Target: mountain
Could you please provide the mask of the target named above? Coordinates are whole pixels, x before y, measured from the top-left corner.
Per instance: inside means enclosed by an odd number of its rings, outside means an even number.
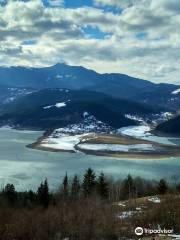
[[[1,84],[11,87],[29,87],[42,89],[43,88],[59,88],[80,89],[88,87],[93,89],[95,87],[102,88],[102,92],[103,90],[102,83],[108,84],[107,88],[112,88],[110,92],[115,92],[111,94],[118,94],[119,97],[122,91],[123,95],[128,92],[125,90],[141,89],[141,88],[153,85],[153,83],[143,80],[139,81],[138,79],[121,74],[100,74],[94,71],[87,69],[83,67],[75,66],[71,66],[61,63],[63,64],[57,64],[53,66],[49,67],[39,68],[11,67],[7,68],[2,66],[0,69],[0,74]],[[114,87],[121,84],[120,88],[121,92],[116,92]]]
[[[157,126],[156,131],[158,131],[158,132],[167,134],[180,136],[180,115],[167,121]]]
[[[149,104],[154,106],[158,105],[159,106],[166,106],[176,110],[180,110],[180,86],[176,86],[171,84],[166,84],[160,83],[162,84],[154,84],[153,87],[149,88],[146,88],[138,94],[129,99],[132,99],[130,100],[136,99],[136,101],[143,103]]]
[[[42,90],[38,90],[32,93],[26,95],[15,100],[14,101],[4,105],[1,109],[0,116],[0,124],[2,125],[7,124],[23,128],[45,129],[63,127],[69,124],[78,123],[82,121],[85,113],[93,116],[100,121],[114,128],[118,128],[138,124],[133,118],[140,117],[149,119],[154,115],[156,115],[167,109],[150,107],[139,103],[135,103],[127,100],[117,99],[107,96],[101,93],[94,92],[83,90],[54,89],[44,89]]]
[[[0,67],[0,84],[1,84],[7,87],[16,88],[31,88],[35,89],[54,88],[65,88],[73,90],[77,90],[84,89],[104,93],[110,96],[122,99],[122,98],[127,99],[133,101],[137,101],[141,103],[145,103],[150,105],[167,106],[171,108],[176,110],[180,108],[180,92],[174,94],[180,87],[180,86],[171,84],[155,84],[149,81],[131,77],[123,74],[100,74],[94,71],[87,69],[83,67],[75,66],[70,66],[62,63],[50,67],[38,68],[12,67]]]
[[[20,97],[30,93],[34,90],[26,88],[18,88],[8,87],[1,85],[0,86],[0,108],[2,104],[5,104],[11,102]]]

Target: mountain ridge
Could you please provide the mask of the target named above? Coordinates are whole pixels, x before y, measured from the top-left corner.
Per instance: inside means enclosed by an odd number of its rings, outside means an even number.
[[[180,87],[179,85],[169,84],[164,83],[156,84],[152,82],[128,76],[128,75],[117,73],[111,73],[99,74],[93,70],[87,69],[81,66],[70,66],[63,63],[59,63],[49,67],[33,68],[19,67],[0,67],[0,85],[9,88],[25,88],[37,90],[48,88],[63,88],[73,90],[82,90],[82,89],[106,94],[114,98],[124,99],[141,103],[153,106],[154,105],[161,106],[166,106],[171,109],[180,110],[180,92],[177,91]]]
[[[101,93],[94,92],[83,90],[54,89],[43,89],[30,93],[2,106],[0,113],[0,124],[2,125],[6,123],[13,126],[28,127],[32,127],[42,129],[56,128],[66,126],[67,124],[78,123],[83,119],[84,112],[87,112],[95,117],[99,120],[115,128],[118,128],[137,124],[137,121],[126,115],[151,118],[154,114],[154,116],[168,109],[150,107],[150,106],[122,99],[116,99]]]

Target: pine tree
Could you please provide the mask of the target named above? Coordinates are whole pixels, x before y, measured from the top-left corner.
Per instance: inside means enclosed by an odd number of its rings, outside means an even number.
[[[109,194],[109,191],[108,184],[103,173],[102,172],[98,178],[97,183],[97,193],[100,195],[101,199],[107,199]]]
[[[28,193],[28,199],[31,201],[29,202],[34,202],[36,199],[36,195],[31,189]]]
[[[10,204],[14,205],[17,199],[17,193],[13,184],[7,184],[4,189],[3,192],[3,193],[5,197],[8,201]]]
[[[67,172],[63,180],[62,189],[63,199],[66,200],[67,200],[67,199],[69,195],[69,185],[68,181],[69,183],[68,178]]]
[[[132,179],[131,175],[128,175],[126,179],[124,180],[123,185],[121,191],[122,197],[125,199],[129,198],[128,199],[135,197],[136,189],[133,178]]]
[[[41,205],[43,205],[44,208],[47,208],[49,204],[49,190],[47,178],[44,182],[43,184],[43,182],[41,183],[39,188],[38,189],[38,193],[37,191],[39,201]]]
[[[162,178],[159,182],[158,186],[158,190],[159,194],[165,194],[167,192],[168,188],[167,182],[163,179]]]
[[[77,200],[79,198],[80,190],[80,183],[79,179],[77,175],[75,175],[72,182],[71,189],[71,196],[73,200]]]
[[[96,177],[94,171],[90,168],[89,168],[84,175],[82,187],[83,189],[84,196],[87,197],[89,196],[94,192],[96,184]]]

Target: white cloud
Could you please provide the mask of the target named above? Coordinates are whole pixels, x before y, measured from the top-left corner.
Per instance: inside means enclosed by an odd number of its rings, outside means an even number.
[[[62,7],[63,1],[48,1],[54,7],[47,8],[40,0],[22,1],[9,0],[7,5],[0,5],[0,64],[19,65],[41,65],[41,66],[53,64],[59,61],[65,61],[71,64],[76,64],[85,66],[101,72],[119,72],[146,79],[152,80],[156,82],[178,82],[180,73],[180,18],[179,14],[180,8],[178,4],[179,0],[172,0],[170,5],[168,0],[114,0],[110,1],[106,0],[96,0],[96,4],[117,6],[122,8],[121,13],[106,12],[103,8],[93,7],[84,7],[73,9],[66,9]],[[104,33],[107,37],[103,39],[96,39],[95,34],[91,39],[85,29],[88,26],[97,28]]]
[[[98,5],[100,6],[104,6],[108,5],[109,6],[113,6],[123,8],[131,7],[132,5],[139,4],[137,5],[142,4],[146,1],[142,0],[94,0],[94,2],[98,7]]]
[[[55,7],[59,6],[63,6],[64,2],[63,0],[48,0],[49,5]]]

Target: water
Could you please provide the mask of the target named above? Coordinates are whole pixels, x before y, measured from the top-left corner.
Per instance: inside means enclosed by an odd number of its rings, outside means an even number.
[[[139,176],[150,179],[159,179],[163,177],[167,178],[168,180],[173,178],[173,176],[179,176],[180,170],[180,158],[171,158],[163,160],[134,160],[110,158],[85,155],[81,153],[76,154],[66,153],[55,153],[36,150],[26,148],[26,145],[35,141],[38,137],[42,135],[42,132],[22,131],[15,130],[4,128],[0,129],[0,184],[2,188],[7,182],[13,183],[18,190],[37,189],[39,183],[47,177],[50,185],[51,189],[57,188],[66,172],[71,176],[76,173],[82,176],[84,170],[91,166],[98,173],[103,172],[115,178],[122,178],[131,173],[134,176]],[[180,141],[176,140],[176,144],[180,144]]]

